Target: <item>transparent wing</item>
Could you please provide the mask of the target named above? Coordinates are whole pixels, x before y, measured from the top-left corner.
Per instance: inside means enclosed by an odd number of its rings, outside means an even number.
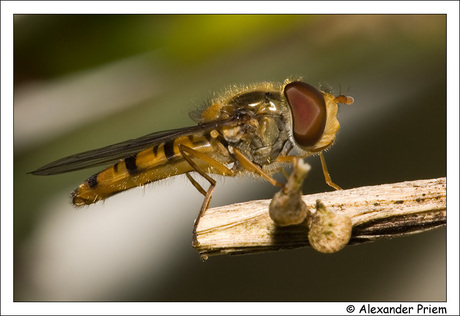
[[[188,113],[189,117],[195,122],[198,123],[202,120],[201,119],[202,110],[193,110]]]
[[[176,129],[148,134],[139,138],[129,140],[101,148],[80,153],[63,158],[50,163],[30,173],[36,175],[51,175],[63,173],[117,162],[119,160],[142,150],[188,134],[203,131],[209,131],[223,125],[234,124],[235,120],[221,121],[212,122],[195,126]]]

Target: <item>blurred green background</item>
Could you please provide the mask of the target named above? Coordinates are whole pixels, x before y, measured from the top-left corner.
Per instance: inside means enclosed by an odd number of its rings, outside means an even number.
[[[212,257],[204,263],[191,246],[193,222],[203,199],[184,177],[164,181],[118,195],[94,206],[75,210],[70,203],[69,193],[97,169],[46,177],[33,176],[27,173],[58,158],[153,132],[195,124],[186,115],[210,96],[229,85],[266,81],[282,81],[288,76],[299,75],[312,84],[327,83],[335,92],[354,96],[355,104],[339,108],[340,131],[337,142],[325,155],[333,180],[344,188],[446,176],[446,15],[15,15],[14,21],[14,297],[16,301],[285,301],[441,301],[446,299],[446,229],[440,229],[414,236],[349,247],[335,254],[325,255],[308,248],[254,255]],[[211,206],[271,197],[276,190],[267,183],[249,178],[219,180]],[[311,156],[307,161],[313,166],[304,186],[304,194],[331,190],[324,182],[319,159]]]

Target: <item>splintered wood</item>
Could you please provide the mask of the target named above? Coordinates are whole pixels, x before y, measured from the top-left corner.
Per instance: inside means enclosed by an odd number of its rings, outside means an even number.
[[[315,211],[316,200],[321,200],[328,209],[349,216],[353,224],[352,235],[348,245],[371,241],[381,238],[389,238],[409,235],[426,231],[446,225],[446,178],[411,181],[350,189],[302,196],[302,198],[311,212]],[[204,259],[210,255],[252,253],[309,246],[308,237],[308,229],[305,223],[293,226],[281,227],[274,224],[269,215],[268,211],[270,200],[259,200],[208,209],[201,217],[195,231],[194,246]]]

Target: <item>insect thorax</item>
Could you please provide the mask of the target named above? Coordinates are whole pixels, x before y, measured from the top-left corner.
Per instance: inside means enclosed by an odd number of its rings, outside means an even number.
[[[237,126],[225,127],[222,128],[221,133],[229,145],[239,149],[243,154],[253,162],[263,167],[273,163],[276,158],[281,152],[285,144],[288,140],[287,121],[282,110],[283,102],[280,93],[276,91],[251,91],[240,95],[234,98],[227,104],[221,107],[220,115],[229,118],[239,118]]]

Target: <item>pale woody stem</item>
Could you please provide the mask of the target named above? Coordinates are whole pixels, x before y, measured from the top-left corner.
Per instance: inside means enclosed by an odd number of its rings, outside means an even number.
[[[353,229],[349,245],[384,238],[399,237],[422,232],[446,225],[446,178],[411,181],[350,189],[303,196],[302,198],[310,210],[315,210],[316,200],[321,200],[326,207],[336,212],[340,212],[351,218]],[[283,227],[276,226],[270,218],[268,212],[268,206],[271,200],[259,200],[208,209],[202,216],[196,231],[196,248],[202,256],[230,253],[234,254],[259,252],[308,246],[307,228],[302,225]]]

